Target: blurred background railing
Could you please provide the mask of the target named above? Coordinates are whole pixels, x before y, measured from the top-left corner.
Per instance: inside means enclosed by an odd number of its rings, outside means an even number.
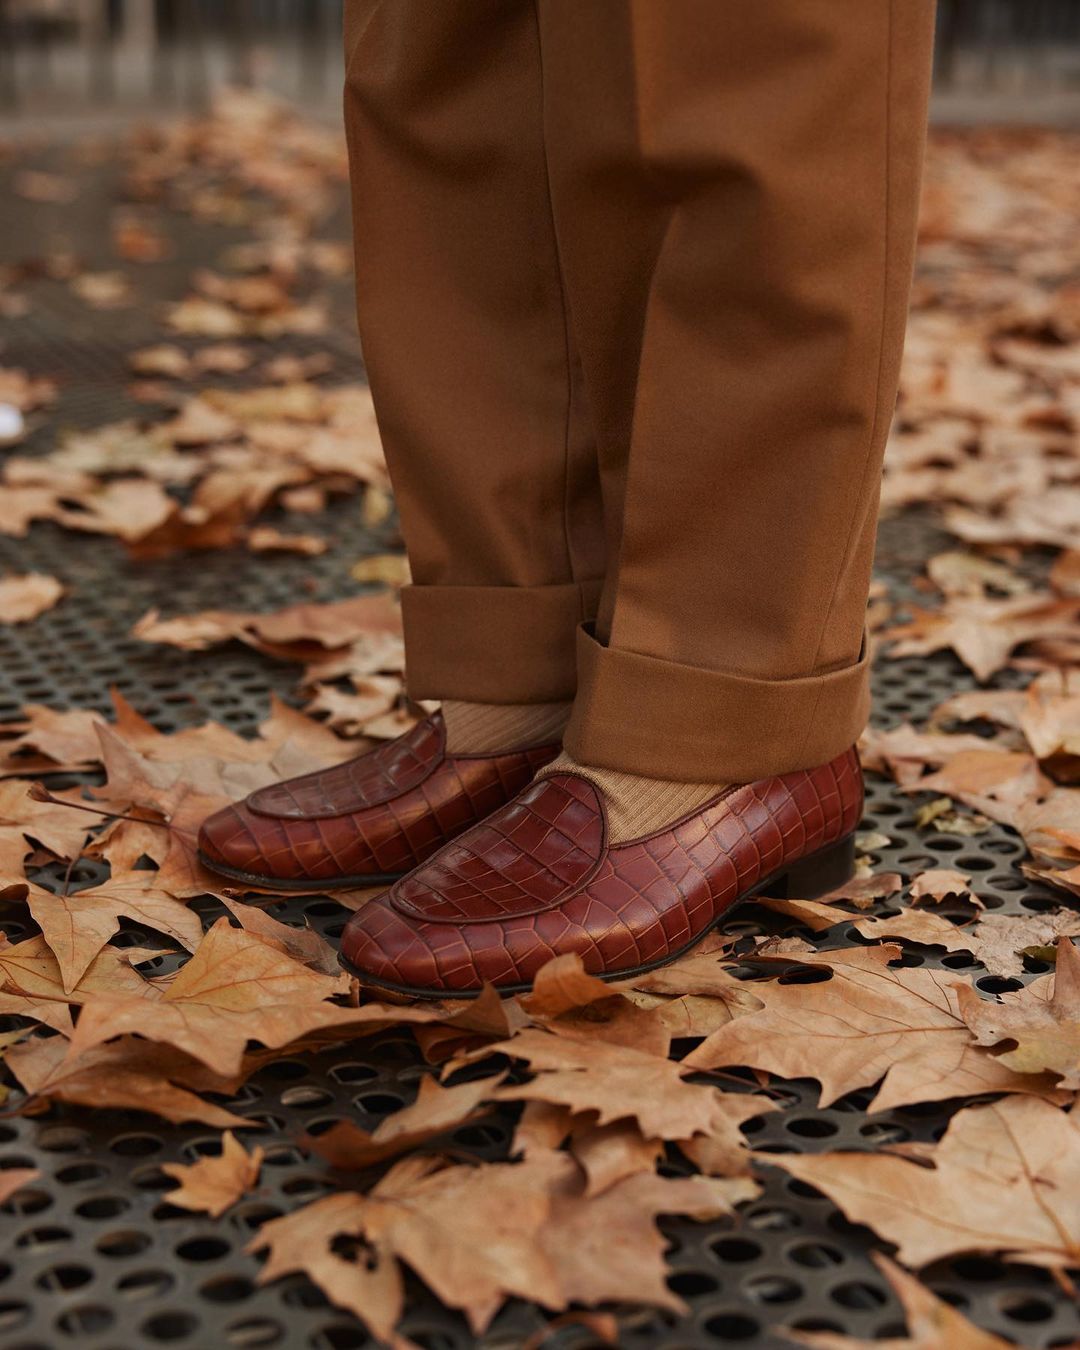
[[[0,115],[22,119],[39,115],[76,116],[82,111],[131,111],[140,107],[198,108],[223,83],[268,89],[319,112],[335,112],[339,102],[341,0],[0,0]],[[1011,121],[1054,102],[1068,118],[1080,117],[1080,0],[939,0],[938,100],[962,114],[965,106],[985,114],[999,104]]]

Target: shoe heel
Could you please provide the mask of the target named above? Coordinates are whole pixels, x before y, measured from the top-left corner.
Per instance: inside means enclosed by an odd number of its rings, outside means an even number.
[[[792,865],[787,872],[769,891],[780,898],[813,900],[837,888],[851,879],[855,871],[855,835],[850,836]]]

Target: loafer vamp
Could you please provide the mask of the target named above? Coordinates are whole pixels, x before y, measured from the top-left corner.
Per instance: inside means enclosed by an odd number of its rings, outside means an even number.
[[[421,993],[474,992],[488,982],[502,988],[526,987],[545,963],[557,955],[577,954],[588,972],[611,979],[665,963],[691,946],[738,901],[798,862],[849,838],[862,811],[862,778],[853,749],[818,769],[779,776],[728,790],[681,821],[646,838],[611,846],[602,841],[594,858],[595,840],[606,840],[602,800],[586,780],[559,773],[535,785],[354,915],[342,936],[345,963],[376,981]],[[574,831],[555,830],[570,815]]]
[[[205,863],[227,875],[284,886],[291,882],[306,886],[374,883],[398,876],[419,865],[450,840],[507,802],[558,750],[553,745],[496,756],[446,756],[442,719],[436,715],[396,742],[341,765],[262,789],[212,815],[200,829],[199,848]]]

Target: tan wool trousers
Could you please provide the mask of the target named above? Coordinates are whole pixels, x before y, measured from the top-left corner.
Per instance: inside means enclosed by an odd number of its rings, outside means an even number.
[[[565,746],[580,763],[694,783],[743,781],[824,763],[856,738],[869,712],[863,632],[883,450],[896,392],[910,282],[932,42],[931,0],[346,0],[346,121],[351,159],[361,341],[415,580],[402,594],[409,688],[413,697],[511,703],[575,700]]]

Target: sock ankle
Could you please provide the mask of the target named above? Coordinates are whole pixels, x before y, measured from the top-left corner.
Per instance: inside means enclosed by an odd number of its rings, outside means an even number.
[[[704,784],[655,779],[615,770],[580,765],[565,751],[538,772],[535,779],[541,779],[560,772],[571,772],[590,781],[603,796],[607,810],[609,843],[618,844],[651,834],[672,824],[718,795],[728,785],[721,783]]]
[[[571,702],[535,704],[494,704],[447,700],[440,705],[446,729],[447,753],[464,755],[508,752],[537,746],[560,743],[570,714]]]

